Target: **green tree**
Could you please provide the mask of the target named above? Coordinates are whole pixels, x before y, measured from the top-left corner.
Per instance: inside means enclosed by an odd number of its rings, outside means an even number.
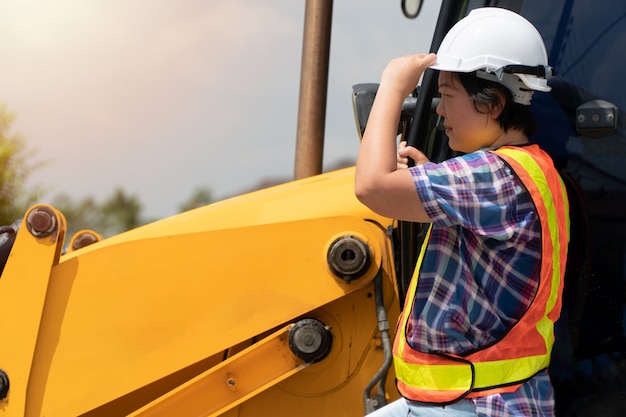
[[[142,206],[137,196],[133,195],[128,195],[122,188],[118,187],[108,199],[102,204],[102,212],[108,232],[115,234],[138,227],[144,223],[141,218]]]
[[[43,189],[36,187],[26,189],[26,182],[30,174],[36,169],[42,166],[43,162],[33,163],[32,159],[36,151],[27,147],[25,138],[18,133],[11,133],[11,127],[16,115],[8,112],[4,105],[0,104],[0,225],[6,225],[11,223],[15,220],[23,217],[25,213],[43,194]]]
[[[179,206],[179,212],[183,212],[187,211],[207,205],[213,202],[213,198],[212,191],[207,187],[200,187],[195,189],[191,196],[184,202]]]
[[[66,219],[67,230],[66,231],[66,238],[67,242],[77,232],[84,229],[90,229],[102,235],[106,232],[101,208],[93,197],[87,197],[77,202],[75,202],[68,194],[62,193],[55,196],[52,201],[52,206],[63,213]]]
[[[121,188],[116,188],[110,196],[100,203],[90,196],[75,202],[70,196],[64,193],[56,195],[53,200],[52,205],[63,213],[66,219],[68,241],[77,232],[84,229],[91,229],[106,238],[134,228],[146,223],[141,216],[142,206],[137,197],[129,195]]]

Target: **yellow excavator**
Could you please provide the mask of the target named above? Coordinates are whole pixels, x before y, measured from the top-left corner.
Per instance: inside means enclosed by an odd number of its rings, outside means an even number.
[[[0,280],[0,416],[92,416],[221,416],[225,417],[328,416],[363,416],[398,397],[391,362],[391,339],[425,227],[378,216],[357,201],[353,192],[354,168],[321,174],[314,171],[320,162],[305,156],[316,148],[307,139],[323,131],[324,97],[305,93],[326,90],[301,88],[296,177],[293,182],[239,196],[158,221],[106,239],[89,229],[67,237],[64,214],[49,205],[36,205],[26,212],[19,226],[0,228],[7,259]],[[572,240],[567,268],[563,317],[559,320],[551,370],[559,416],[623,416],[626,409],[626,183],[625,87],[621,80],[626,63],[622,49],[626,33],[626,3],[618,1],[601,5],[590,0],[555,0],[461,1],[443,0],[431,47],[434,52],[449,28],[473,8],[486,6],[505,7],[525,15],[541,32],[558,75],[552,80],[552,93],[533,98],[533,109],[541,128],[534,140],[550,152],[568,180],[572,208]],[[399,138],[423,150],[431,160],[442,160],[452,155],[433,109],[437,102],[436,74],[428,70],[416,92],[406,99],[398,129]],[[325,79],[332,1],[306,1],[302,85]],[[354,84],[353,95],[357,133],[363,133],[377,84]],[[418,16],[421,1],[401,1],[406,17]]]

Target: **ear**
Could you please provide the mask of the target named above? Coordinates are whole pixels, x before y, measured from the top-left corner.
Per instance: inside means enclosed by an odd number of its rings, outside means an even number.
[[[498,99],[497,103],[495,103],[491,104],[489,112],[490,115],[493,120],[497,120],[500,116],[505,106],[506,102],[506,98],[505,94],[501,91],[496,89],[495,92],[498,97]]]

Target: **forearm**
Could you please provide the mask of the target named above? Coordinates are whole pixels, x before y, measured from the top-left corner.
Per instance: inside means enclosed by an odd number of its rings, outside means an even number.
[[[403,102],[417,84],[422,73],[435,59],[435,54],[425,54],[401,57],[391,61],[384,70],[379,88],[368,121],[357,160],[355,184],[355,194],[360,201],[374,211],[382,215],[403,220],[424,222],[429,221],[420,201],[410,172],[406,169],[398,169],[397,130]]]
[[[398,92],[392,91],[381,85],[378,92],[370,114],[359,152],[356,169],[357,171],[355,184],[357,195],[362,194],[360,190],[377,188],[376,181],[382,179],[385,174],[389,174],[397,169],[397,149],[396,145],[397,129],[400,117],[401,107],[404,98]]]

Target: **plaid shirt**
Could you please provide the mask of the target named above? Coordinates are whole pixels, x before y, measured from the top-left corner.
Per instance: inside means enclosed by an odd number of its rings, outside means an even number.
[[[483,150],[438,163],[430,163],[410,168],[418,193],[426,211],[433,222],[430,242],[426,251],[419,277],[419,283],[406,329],[407,342],[417,351],[465,354],[497,341],[520,319],[536,295],[541,260],[540,227],[538,216],[530,196],[514,172],[496,155]],[[547,372],[542,372],[513,393],[488,396],[474,399],[479,416],[528,416],[553,415],[553,393]]]

